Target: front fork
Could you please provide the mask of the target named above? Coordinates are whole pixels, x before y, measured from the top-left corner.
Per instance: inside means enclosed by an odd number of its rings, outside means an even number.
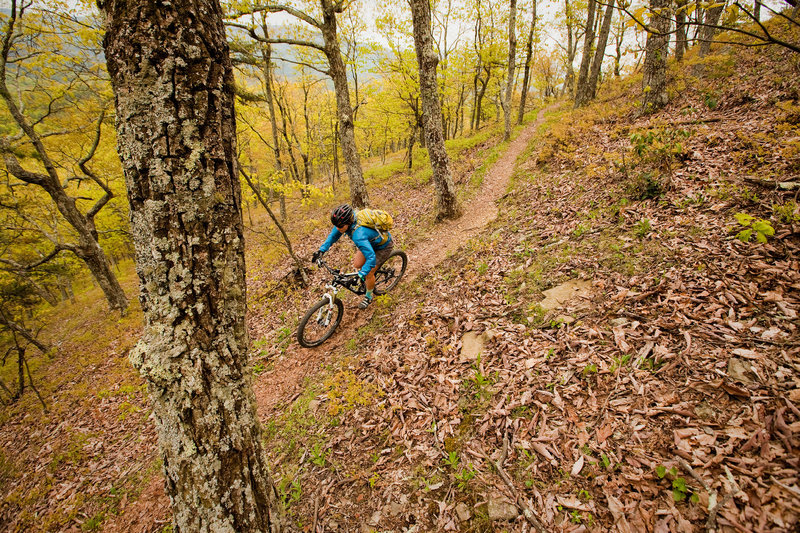
[[[336,287],[332,285],[326,285],[327,292],[322,296],[329,301],[327,306],[320,307],[316,319],[317,323],[326,327],[330,324],[331,318],[333,313],[334,303],[337,293]]]

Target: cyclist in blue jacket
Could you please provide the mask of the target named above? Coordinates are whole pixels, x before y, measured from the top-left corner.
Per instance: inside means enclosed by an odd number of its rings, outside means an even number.
[[[358,269],[358,277],[365,283],[366,289],[365,297],[359,305],[359,309],[366,309],[372,302],[375,283],[375,271],[390,255],[394,246],[392,236],[388,233],[388,239],[384,242],[384,235],[372,228],[358,225],[356,221],[356,211],[349,205],[345,204],[339,206],[332,211],[331,222],[334,227],[326,240],[312,256],[312,262],[316,262],[345,233],[358,248],[352,264]]]

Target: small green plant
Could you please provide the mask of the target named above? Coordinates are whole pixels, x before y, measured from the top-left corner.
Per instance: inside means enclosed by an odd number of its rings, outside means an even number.
[[[481,262],[476,268],[477,272],[481,275],[484,275],[488,270],[488,264],[485,262]]]
[[[454,451],[450,451],[448,455],[443,461],[445,465],[455,470],[457,469],[460,461],[458,453]]]
[[[621,356],[615,356],[612,365],[610,369],[611,372],[614,372],[619,369],[626,365],[630,360],[632,356],[630,354],[626,354]]]
[[[258,362],[260,363],[256,363],[253,365],[253,369],[252,371],[254,376],[258,376],[263,373],[266,369],[266,366],[262,363]]]
[[[684,501],[688,496],[692,503],[697,503],[700,498],[687,487],[685,478],[681,476],[678,476],[678,471],[676,467],[673,467],[668,470],[665,465],[660,465],[655,468],[656,475],[660,479],[671,479],[671,485],[672,495],[675,502],[679,502]]]
[[[315,465],[320,467],[324,467],[327,462],[326,456],[327,458],[328,451],[323,448],[321,443],[315,443],[310,452],[311,458],[311,462]]]
[[[789,223],[789,224],[793,223],[800,222],[800,209],[795,201],[790,200],[783,204],[773,204],[772,209],[774,214],[780,222]]]
[[[609,458],[605,452],[601,452],[601,461],[604,468],[604,469],[608,469],[611,465],[611,462]]]
[[[704,103],[709,110],[715,110],[718,106],[718,97],[715,92],[711,91],[703,91],[702,95]]]
[[[644,218],[637,222],[634,230],[637,237],[642,238],[646,237],[652,230],[650,219]]]
[[[582,489],[578,491],[578,498],[584,501],[588,501],[592,499],[592,497],[590,493],[586,490]]]
[[[573,236],[579,237],[591,231],[591,224],[587,223],[580,223],[572,232]]]
[[[762,243],[767,243],[767,238],[774,235],[775,231],[770,222],[763,219],[758,219],[748,214],[739,212],[734,215],[740,226],[746,227],[737,233],[736,238],[743,242],[749,242],[751,238],[755,235],[756,241]]]
[[[288,478],[283,478],[277,487],[278,494],[285,509],[288,509],[293,504],[299,501],[302,495],[302,488],[297,480],[291,480]]]
[[[101,525],[105,518],[105,515],[102,511],[91,518],[85,521],[81,526],[81,531],[97,531],[101,529]]]
[[[454,478],[458,481],[457,485],[458,489],[462,491],[466,489],[469,482],[471,480],[475,477],[477,472],[473,467],[472,463],[469,463],[467,467],[463,468],[459,473],[455,474]]]
[[[371,489],[374,489],[381,476],[380,475],[380,474],[376,472],[371,475],[371,476],[368,481]]]
[[[582,374],[584,377],[590,374],[594,374],[598,372],[598,369],[596,364],[594,363],[590,363],[583,368]]]

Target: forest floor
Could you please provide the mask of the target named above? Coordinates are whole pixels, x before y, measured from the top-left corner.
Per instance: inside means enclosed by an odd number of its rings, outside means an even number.
[[[324,276],[315,272],[311,287],[301,289],[284,280],[288,265],[267,270],[255,251],[248,256],[249,325],[253,344],[254,385],[270,463],[289,522],[298,531],[534,531],[536,520],[552,531],[796,531],[800,523],[800,205],[800,59],[788,51],[724,46],[702,61],[693,54],[670,69],[670,104],[657,114],[643,115],[636,109],[641,76],[608,84],[593,105],[573,112],[569,104],[545,109],[507,145],[488,138],[453,161],[466,212],[459,221],[437,226],[431,219],[431,187],[424,175],[375,177],[370,189],[372,203],[396,213],[394,234],[411,259],[409,278],[363,313],[347,298],[342,328],[318,350],[300,349],[293,337],[297,320],[319,296]],[[27,412],[3,415],[0,525],[11,531],[169,531],[169,505],[163,489],[146,395],[124,356],[136,338],[136,310],[131,319],[118,323],[110,341],[92,347],[79,377],[61,383],[51,415],[39,417],[32,401]],[[298,242],[298,253],[307,258],[328,232],[323,209]],[[342,243],[327,255],[340,265],[349,264],[351,249]],[[79,326],[88,335],[103,321],[99,313]]]

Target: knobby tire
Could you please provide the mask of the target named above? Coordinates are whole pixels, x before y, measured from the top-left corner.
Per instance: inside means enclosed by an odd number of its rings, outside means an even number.
[[[391,253],[387,259],[376,272],[376,283],[374,291],[376,295],[381,295],[385,294],[396,286],[406,271],[408,260],[406,253],[400,250],[396,250]]]
[[[344,307],[342,301],[338,298],[334,298],[334,303],[331,320],[327,327],[319,338],[307,338],[306,333],[306,329],[310,321],[312,326],[316,326],[316,315],[320,308],[327,306],[329,302],[327,298],[323,298],[307,311],[305,315],[299,323],[297,334],[297,339],[300,345],[307,348],[310,348],[318,346],[331,337],[338,327],[344,312]]]

